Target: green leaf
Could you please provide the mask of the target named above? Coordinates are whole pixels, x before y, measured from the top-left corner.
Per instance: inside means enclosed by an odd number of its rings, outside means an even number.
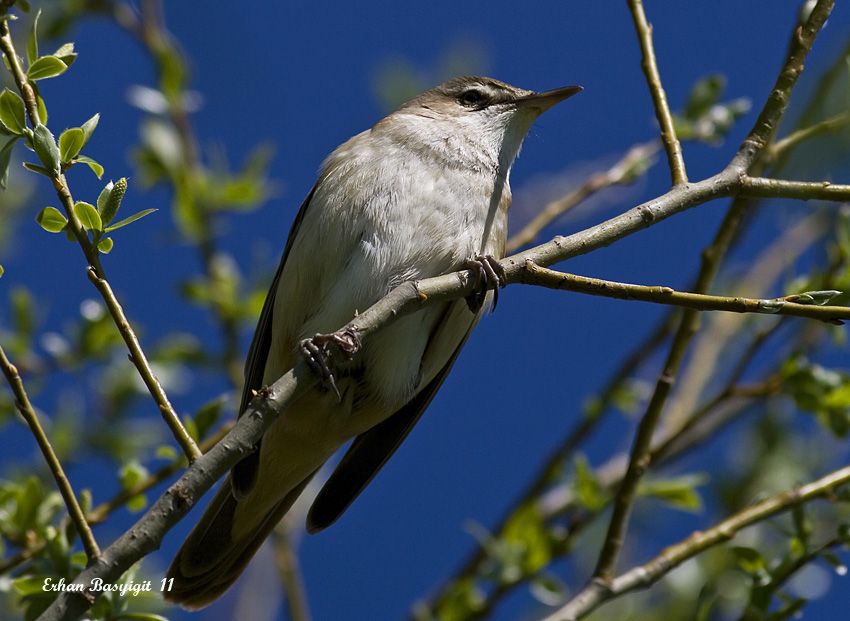
[[[75,51],[74,47],[74,43],[70,42],[64,44],[54,52],[53,56],[59,58],[68,67],[70,67],[76,59],[78,55]]]
[[[637,493],[642,496],[654,497],[678,509],[695,512],[702,510],[702,500],[696,488],[706,482],[708,478],[703,475],[686,475],[679,477],[662,480],[644,480],[639,485]]]
[[[800,304],[819,305],[826,305],[834,298],[842,294],[842,291],[832,290],[819,290],[817,291],[810,291],[784,296],[786,301]]]
[[[85,143],[85,134],[82,128],[74,128],[66,129],[60,136],[59,141],[60,158],[63,163],[68,163],[78,155]]]
[[[25,110],[24,103],[21,97],[7,88],[0,95],[0,123],[9,131],[18,135],[22,134],[25,126]]]
[[[99,212],[103,217],[105,207],[106,207],[111,191],[114,186],[114,182],[109,181],[102,190],[97,198],[96,205]]]
[[[132,490],[145,479],[148,477],[148,470],[142,464],[135,460],[130,460],[122,466],[119,472],[119,478],[122,488],[126,491]]]
[[[162,445],[157,448],[155,453],[156,457],[163,459],[172,460],[176,458],[178,454],[175,448],[169,445]]]
[[[107,225],[110,224],[117,214],[127,188],[127,179],[122,177],[117,181],[109,186],[109,195],[100,210],[104,221]]]
[[[41,166],[28,162],[24,162],[22,165],[29,170],[49,177],[52,174],[47,169]]]
[[[724,76],[720,74],[713,74],[700,79],[693,87],[684,111],[685,118],[689,120],[697,120],[706,114],[714,104],[718,101],[724,90],[726,85],[726,80]]]
[[[499,543],[508,546],[501,559],[503,566],[502,580],[512,581],[512,574],[510,565],[517,565],[525,575],[531,575],[536,573],[551,562],[553,553],[553,540],[537,505],[530,503],[516,510],[507,521],[499,537]],[[508,568],[507,574],[503,572]]]
[[[47,127],[38,123],[33,133],[33,146],[36,153],[47,170],[54,175],[58,175],[61,173],[59,148],[53,135]]]
[[[113,248],[114,244],[113,239],[108,237],[100,240],[97,245],[98,250],[103,254],[109,254]]]
[[[98,232],[102,230],[103,227],[101,218],[94,206],[86,202],[79,201],[74,204],[74,212],[77,217],[85,229]]]
[[[0,265],[0,277],[2,277],[5,272],[5,270],[1,263]]]
[[[128,225],[158,210],[157,209],[149,208],[136,213],[104,229],[105,232],[110,232]]]
[[[39,52],[38,49],[38,44],[37,35],[38,23],[41,13],[40,8],[34,17],[31,28],[27,44],[27,58],[28,64],[32,65],[33,62],[38,59]]]
[[[81,128],[84,134],[84,145],[87,144],[98,125],[100,116],[99,113],[96,113],[81,126]]]
[[[195,442],[199,442],[200,438],[197,426],[193,418],[189,415],[185,415],[182,421],[187,432],[190,436]]]
[[[11,138],[0,150],[0,189],[5,190],[7,187],[12,151],[17,138]]]
[[[13,589],[20,595],[24,596],[44,592],[43,587],[44,581],[46,576],[40,575],[31,575],[15,579],[12,583]]]
[[[37,215],[36,220],[41,226],[45,230],[52,233],[58,233],[62,231],[67,224],[67,220],[63,214],[60,211],[53,207],[48,206],[41,210],[41,212]]]
[[[125,612],[113,618],[117,621],[121,620],[128,621],[170,621],[166,618],[157,614],[145,612]]]
[[[29,80],[34,81],[55,77],[62,74],[68,69],[68,65],[61,59],[53,55],[50,55],[39,58],[31,64],[27,72],[27,76]]]
[[[225,404],[225,400],[219,398],[211,401],[203,405],[194,416],[194,420],[198,432],[199,438],[204,438],[219,419],[223,411]]]
[[[139,494],[132,497],[128,500],[126,505],[128,510],[132,513],[137,513],[143,510],[147,505],[147,497],[143,494]]]
[[[574,483],[577,501],[582,506],[592,511],[599,511],[604,507],[607,501],[606,497],[594,473],[583,455],[578,455],[575,460],[575,481]]]
[[[48,114],[47,110],[46,105],[43,98],[40,94],[36,86],[34,84],[34,88],[36,96],[37,111],[39,120],[42,124],[46,125],[48,120]]]
[[[93,159],[83,155],[78,155],[73,162],[77,163],[81,163],[87,165],[94,173],[98,179],[102,178],[104,173],[104,169],[102,165]]]

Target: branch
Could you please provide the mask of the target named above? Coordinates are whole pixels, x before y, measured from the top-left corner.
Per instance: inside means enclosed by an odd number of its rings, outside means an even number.
[[[661,131],[661,138],[666,152],[673,186],[684,185],[688,181],[680,143],[675,131],[673,120],[658,70],[653,47],[652,36],[652,26],[647,21],[643,7],[642,0],[627,0],[638,36],[642,53],[642,66],[653,101],[657,118]]]
[[[87,556],[90,562],[100,557],[101,552],[83,512],[78,502],[73,489],[28,397],[22,380],[15,366],[11,363],[2,347],[0,347],[0,367],[16,399],[16,407],[26,422],[35,438],[59,489],[72,520],[79,534]],[[26,551],[20,555],[22,560],[26,560],[27,556]]]
[[[757,177],[743,176],[740,181],[739,194],[746,196],[755,197],[811,200],[850,201],[850,185],[834,184],[828,181],[817,182],[795,181]]]
[[[299,561],[291,536],[292,528],[285,519],[272,531],[272,537],[275,561],[281,580],[289,615],[289,621],[311,621],[312,616],[310,612],[304,580]]]
[[[529,260],[526,264],[527,278],[526,283],[544,287],[624,300],[637,300],[660,304],[678,306],[701,311],[724,311],[740,313],[754,313],[774,315],[786,315],[816,319],[830,323],[842,324],[842,320],[850,320],[850,307],[814,305],[794,302],[799,299],[825,299],[839,295],[839,291],[812,292],[768,299],[720,296],[677,291],[669,287],[639,285],[592,278],[541,268]]]
[[[649,142],[635,145],[627,151],[623,157],[607,170],[592,175],[578,187],[559,199],[550,202],[522,229],[506,241],[506,252],[510,253],[535,240],[544,228],[594,194],[611,186],[630,183],[635,177],[635,168],[639,167],[656,153],[660,147],[657,139]]]
[[[580,421],[576,422],[561,443],[549,454],[525,487],[509,505],[509,509],[505,512],[491,532],[497,535],[502,533],[517,509],[533,501],[543,494],[557,476],[564,464],[569,462],[573,454],[599,425],[617,393],[647,359],[651,357],[665,340],[672,329],[672,318],[668,314],[649,335],[634,348],[608,380],[595,399],[593,406],[586,408]],[[484,545],[478,545],[443,584],[430,595],[423,605],[432,611],[438,610],[447,597],[451,596],[453,586],[468,579],[477,577],[481,563],[488,558],[489,553]],[[494,599],[491,594],[487,602]]]
[[[698,313],[692,309],[684,313],[652,396],[637,431],[631,452],[627,471],[616,497],[608,529],[591,583],[573,599],[582,599],[584,591],[596,589],[599,584],[607,584],[612,577],[624,540],[629,518],[639,482],[649,465],[652,437],[683,360],[689,344],[698,327]],[[805,29],[801,27],[795,31],[788,56],[774,88],[767,100],[755,125],[726,170],[739,170],[740,178],[755,161],[772,136],[787,107],[791,91],[802,69],[805,58],[817,33],[824,23],[834,4],[833,0],[821,0],[814,9]],[[736,200],[720,227],[712,244],[703,254],[702,263],[695,290],[701,293],[706,292],[714,279],[721,259],[735,235],[744,214],[745,203]]]
[[[634,590],[650,586],[685,561],[712,547],[732,539],[741,530],[813,499],[830,496],[840,487],[850,482],[850,465],[807,484],[784,492],[757,503],[722,521],[705,531],[697,531],[683,541],[668,547],[653,559],[618,576],[607,586],[596,582],[553,614],[545,618],[544,621],[574,621],[585,616],[607,601]]]
[[[109,514],[126,503],[134,497],[148,491],[155,486],[161,483],[177,472],[186,465],[184,458],[178,457],[148,476],[131,488],[122,490],[109,500],[102,503],[91,509],[87,516],[88,521],[93,524],[98,524],[104,522]],[[233,427],[233,420],[222,426],[217,432],[202,442],[199,447],[204,454],[222,440]]]
[[[834,116],[810,126],[796,130],[784,138],[776,141],[769,145],[765,153],[765,157],[772,161],[776,159],[801,142],[832,131],[842,128],[850,123],[850,114],[846,113],[842,113]]]
[[[158,407],[165,421],[190,461],[198,457],[200,452],[197,446],[183,426],[162,387],[153,372],[136,335],[108,282],[105,271],[101,264],[98,251],[90,242],[86,232],[76,215],[74,209],[74,201],[65,177],[60,171],[49,175],[68,219],[69,226],[80,246],[89,264],[88,271],[89,278],[101,294],[130,353],[130,357]],[[28,117],[33,128],[40,124],[35,94],[20,64],[8,27],[8,19],[2,19],[0,23],[0,48],[7,61],[16,85],[24,101]]]
[[[185,106],[184,80],[180,80],[179,85],[170,87],[177,92],[164,96],[167,107],[166,116],[173,127],[179,142],[185,174],[170,178],[176,194],[193,201],[200,214],[196,221],[197,229],[194,240],[203,272],[210,281],[215,281],[219,251],[215,238],[214,213],[200,203],[197,188],[205,183],[205,172],[190,115]],[[186,62],[177,44],[167,29],[160,0],[146,0],[141,4],[139,14],[125,3],[115,3],[111,16],[121,27],[136,39],[154,63],[161,89],[166,90],[162,85],[168,74],[186,73]],[[237,319],[228,312],[219,298],[213,297],[209,304],[221,332],[223,347],[222,357],[231,384],[235,387],[241,386],[243,379],[242,365],[239,356],[239,327]],[[174,64],[180,65],[180,70],[175,72]],[[189,186],[181,189],[181,185]]]
[[[804,67],[804,62],[816,38],[834,8],[834,0],[818,0],[817,4],[812,10],[807,22],[798,26],[793,33],[784,65],[750,133],[742,143],[733,162],[747,169],[762,153],[774,136],[788,106],[791,93]]]

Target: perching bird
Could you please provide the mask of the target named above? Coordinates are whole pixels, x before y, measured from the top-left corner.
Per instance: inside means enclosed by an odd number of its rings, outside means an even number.
[[[355,499],[402,442],[437,392],[485,306],[485,290],[501,285],[497,259],[505,255],[510,168],[532,123],[545,110],[582,89],[575,85],[537,94],[484,76],[453,79],[418,96],[339,147],[325,161],[318,179],[295,219],[250,348],[240,412],[244,410],[256,390],[279,379],[303,354],[324,380],[324,387],[316,387],[280,415],[251,455],[237,465],[175,557],[166,577],[174,579],[165,597],[188,608],[201,608],[216,599],[231,585],[316,472],[347,440],[355,439],[311,505],[306,528],[312,533],[331,525]],[[352,335],[332,333],[402,283],[449,272],[473,266],[479,274],[482,292],[470,299],[433,304],[395,321],[360,345]],[[352,354],[351,359],[333,360],[332,344]]]

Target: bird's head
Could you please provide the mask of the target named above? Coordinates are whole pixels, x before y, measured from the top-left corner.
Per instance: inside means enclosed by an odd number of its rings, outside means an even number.
[[[442,152],[449,161],[456,160],[461,164],[494,166],[506,174],[518,152],[527,133],[536,118],[551,107],[582,90],[581,86],[568,86],[544,92],[536,92],[516,87],[488,77],[468,76],[453,79],[423,93],[404,104],[385,120],[400,125],[399,129],[408,134],[408,139],[414,145],[420,142]]]

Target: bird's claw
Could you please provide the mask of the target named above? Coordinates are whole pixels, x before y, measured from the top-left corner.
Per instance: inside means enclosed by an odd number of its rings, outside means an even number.
[[[310,368],[319,376],[326,388],[333,390],[339,401],[341,396],[337,387],[335,377],[330,362],[331,354],[329,346],[333,344],[344,354],[347,359],[351,359],[361,349],[361,343],[358,333],[352,329],[347,329],[327,334],[317,334],[310,338],[303,339],[300,344],[300,350]]]
[[[467,304],[472,312],[477,312],[484,303],[487,291],[493,290],[494,294],[491,312],[495,310],[499,297],[499,289],[507,284],[505,271],[500,262],[491,255],[479,255],[466,261],[465,267],[475,273],[477,284],[479,290],[466,298]]]

